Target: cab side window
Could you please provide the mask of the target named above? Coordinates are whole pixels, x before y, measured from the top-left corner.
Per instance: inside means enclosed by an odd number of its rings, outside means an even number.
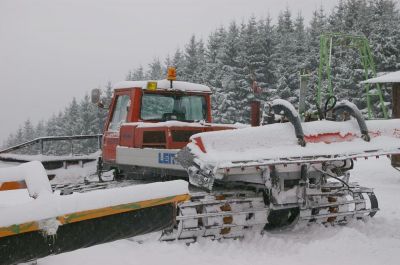
[[[108,128],[108,131],[119,131],[121,124],[126,122],[128,110],[130,106],[130,97],[127,95],[121,95],[117,97],[117,101],[113,112],[111,121]]]

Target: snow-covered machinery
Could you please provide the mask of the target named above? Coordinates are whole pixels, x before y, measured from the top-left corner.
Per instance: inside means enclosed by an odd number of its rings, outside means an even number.
[[[372,121],[365,122],[355,106],[345,101],[338,103],[332,111],[335,117],[345,117],[346,121],[320,121],[301,123],[298,114],[291,104],[283,100],[274,100],[271,107],[275,114],[286,117],[290,122],[250,128],[215,124],[211,124],[210,90],[207,86],[170,80],[145,82],[127,81],[116,85],[103,140],[103,154],[99,166],[99,172],[114,168],[117,178],[131,178],[144,181],[155,181],[188,177],[191,184],[191,199],[178,205],[178,213],[175,228],[164,231],[162,240],[184,239],[195,240],[199,237],[223,238],[242,237],[246,230],[278,229],[294,225],[315,222],[327,224],[345,223],[351,218],[360,219],[374,215],[378,209],[378,202],[372,190],[349,182],[349,172],[353,167],[353,161],[358,158],[395,154],[400,152],[400,120]]]
[[[230,131],[197,134],[192,137],[190,143],[178,154],[177,159],[187,170],[191,184],[212,191],[225,187],[242,192],[244,189],[253,191],[252,198],[262,198],[262,206],[266,209],[264,213],[267,218],[264,229],[270,230],[297,224],[303,225],[311,223],[336,224],[345,224],[351,219],[363,219],[367,216],[374,216],[378,209],[378,202],[372,189],[360,186],[349,181],[349,172],[353,167],[353,161],[359,158],[377,157],[400,153],[400,120],[378,120],[364,122],[358,109],[351,102],[341,101],[332,111],[339,116],[345,112],[354,118],[344,121],[318,121],[301,123],[298,114],[290,103],[283,100],[275,100],[272,104],[273,112],[286,116],[291,123],[282,123]],[[175,232],[174,237],[185,237],[189,234],[188,224],[182,222],[179,229]],[[229,225],[247,225],[241,220],[247,220],[255,215],[243,212],[244,219],[234,219]],[[196,220],[187,218],[185,212],[181,212],[180,219]],[[190,234],[194,237],[200,235],[195,231]],[[190,215],[197,216],[194,209]],[[199,222],[193,225],[205,226]],[[186,234],[179,233],[187,230]]]
[[[104,132],[102,156],[98,165],[99,180],[103,179],[103,172],[114,170],[116,182],[91,183],[54,191],[50,185],[45,171],[38,161],[13,169],[0,169],[0,200],[0,264],[12,264],[145,233],[162,230],[161,240],[183,240],[191,242],[200,237],[208,237],[213,239],[242,237],[250,230],[258,232],[314,223],[327,224],[344,224],[353,219],[363,219],[374,216],[378,209],[378,202],[373,190],[349,181],[354,159],[400,154],[400,119],[365,121],[354,104],[343,100],[332,108],[331,119],[302,123],[297,112],[289,102],[279,99],[271,102],[271,114],[287,121],[257,127],[211,124],[210,88],[204,86],[185,82],[162,80],[145,82],[122,82],[116,86]],[[30,199],[20,203],[11,199],[23,193]],[[187,189],[187,183],[181,178],[189,180],[191,186]]]
[[[56,254],[156,231],[171,227],[175,222],[177,204],[189,199],[187,182],[180,180],[93,191],[83,193],[63,194],[59,191],[53,192],[45,170],[40,162],[34,161],[16,167],[0,168],[0,183],[8,183],[18,181],[25,182],[27,189],[9,189],[0,191],[0,265],[16,264],[33,260],[50,255]]]

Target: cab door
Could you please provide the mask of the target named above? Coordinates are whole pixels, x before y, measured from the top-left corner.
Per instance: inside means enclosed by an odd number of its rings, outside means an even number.
[[[103,142],[103,161],[110,163],[115,163],[116,157],[116,148],[119,143],[120,128],[122,124],[128,121],[131,115],[130,111],[131,103],[131,89],[128,90],[116,91],[110,108],[110,112],[104,133]]]

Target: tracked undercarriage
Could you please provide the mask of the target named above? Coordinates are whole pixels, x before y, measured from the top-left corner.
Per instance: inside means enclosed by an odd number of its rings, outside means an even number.
[[[225,192],[216,190],[210,193],[193,193],[191,201],[180,204],[178,208],[177,225],[171,231],[165,231],[161,239],[168,240],[183,239],[189,241],[193,241],[200,237],[207,237],[212,239],[229,238],[239,238],[244,236],[247,231],[261,232],[271,230],[283,229],[297,225],[303,226],[315,223],[329,225],[344,224],[353,219],[364,219],[369,216],[373,217],[378,210],[378,203],[372,189],[363,187],[348,181],[349,175],[346,171],[351,168],[334,168],[344,173],[340,176],[328,175],[321,170],[315,170],[305,174],[305,168],[312,165],[300,165],[272,166],[271,169],[261,170],[259,174],[261,181],[265,181],[266,185],[253,183],[241,184],[242,190]],[[302,171],[298,168],[303,168],[303,175],[296,178],[296,174]],[[322,164],[314,164],[313,168],[322,167]],[[244,192],[243,187],[254,190]],[[333,177],[338,179],[333,181],[327,180]]]

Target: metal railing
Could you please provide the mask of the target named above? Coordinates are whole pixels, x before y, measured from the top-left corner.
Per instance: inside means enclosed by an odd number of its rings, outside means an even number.
[[[93,135],[84,135],[62,136],[56,136],[40,137],[11,147],[5,148],[7,149],[0,150],[0,154],[8,153],[22,149],[31,146],[38,144],[39,146],[39,154],[43,154],[44,152],[44,143],[46,142],[65,141],[69,141],[70,147],[70,152],[72,156],[74,153],[74,140],[76,140],[97,139],[97,146],[100,151],[101,147],[102,139],[103,134],[97,134]]]

